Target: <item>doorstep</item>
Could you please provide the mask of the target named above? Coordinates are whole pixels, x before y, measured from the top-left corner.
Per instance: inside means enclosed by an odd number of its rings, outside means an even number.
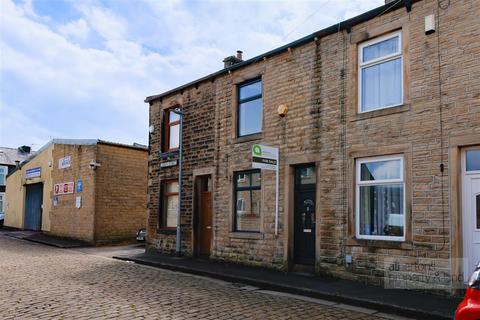
[[[368,285],[358,282],[319,275],[306,275],[276,271],[275,270],[209,260],[199,260],[183,257],[177,257],[154,253],[144,253],[132,256],[113,257],[116,259],[176,271],[215,278],[227,281],[246,284],[264,289],[284,292],[343,303],[361,307],[375,309],[382,312],[420,319],[453,319],[456,307],[460,302],[462,298],[432,295],[409,290],[395,289],[385,289],[378,286]]]

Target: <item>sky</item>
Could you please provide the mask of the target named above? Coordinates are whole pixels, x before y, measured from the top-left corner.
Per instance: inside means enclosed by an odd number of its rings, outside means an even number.
[[[15,147],[27,144],[37,150],[52,138],[100,139],[123,143],[148,143],[148,105],[144,103],[145,97],[163,92],[221,69],[223,59],[241,49],[245,60],[381,5],[385,0],[335,0],[297,1],[249,0],[238,1],[124,0],[0,0],[0,146]]]

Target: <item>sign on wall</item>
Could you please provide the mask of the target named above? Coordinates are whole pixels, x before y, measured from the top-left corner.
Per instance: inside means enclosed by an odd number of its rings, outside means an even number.
[[[258,144],[254,144],[252,147],[252,168],[271,170],[277,170],[278,166],[278,148],[271,147]]]
[[[64,183],[56,184],[54,186],[54,195],[58,195],[71,194],[74,192],[74,182],[68,182]]]
[[[82,198],[81,196],[77,196],[76,199],[75,205],[77,209],[81,208],[82,204]]]
[[[273,170],[276,172],[275,195],[275,235],[278,235],[279,219],[279,150],[278,148],[266,146],[258,144],[253,144],[252,149],[252,167],[258,169]]]
[[[59,168],[62,169],[67,168],[71,166],[71,156],[65,156],[67,157],[60,158],[59,161]]]
[[[175,158],[175,160],[168,161],[160,163],[160,167],[163,168],[176,166],[178,163],[178,162]]]
[[[81,193],[83,190],[83,181],[80,179],[78,179],[77,182],[76,192],[79,193]]]
[[[35,167],[37,168],[33,168],[26,170],[25,175],[26,179],[31,179],[36,177],[40,177],[41,175],[41,168],[39,167]]]

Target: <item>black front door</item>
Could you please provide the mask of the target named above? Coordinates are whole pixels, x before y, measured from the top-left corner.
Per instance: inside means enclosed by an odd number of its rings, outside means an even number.
[[[315,166],[304,166],[295,168],[294,206],[294,259],[296,264],[315,265],[315,238],[316,233],[315,206],[316,181]]]

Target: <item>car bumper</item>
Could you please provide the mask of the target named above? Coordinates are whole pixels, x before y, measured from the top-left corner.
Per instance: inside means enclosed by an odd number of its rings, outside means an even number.
[[[458,307],[455,314],[455,320],[476,320],[480,319],[480,290],[473,289],[468,287],[466,292],[465,297]]]

